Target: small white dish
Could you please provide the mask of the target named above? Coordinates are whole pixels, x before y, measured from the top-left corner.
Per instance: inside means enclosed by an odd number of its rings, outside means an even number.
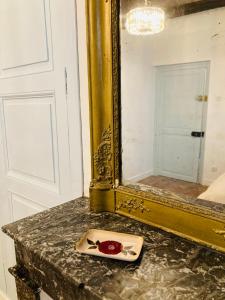
[[[134,235],[115,232],[95,229],[89,229],[76,244],[76,250],[81,253],[92,255],[127,261],[135,261],[139,256],[142,248],[143,242],[143,237],[138,236]]]

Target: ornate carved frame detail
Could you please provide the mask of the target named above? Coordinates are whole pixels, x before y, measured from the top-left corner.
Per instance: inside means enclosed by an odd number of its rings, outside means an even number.
[[[95,164],[98,175],[98,176],[92,183],[93,187],[98,182],[107,186],[112,184],[112,163],[111,165],[112,157],[112,146],[111,137],[112,133],[109,125],[109,128],[104,130],[102,134],[100,146],[99,144],[97,151],[94,155],[94,164]]]
[[[144,201],[143,199],[139,199],[126,197],[122,200],[119,200],[116,205],[116,210],[125,209],[130,213],[138,210],[142,213],[146,212],[150,212],[150,209],[148,208],[144,205]]]
[[[86,0],[88,45],[90,114],[91,126],[92,180],[90,186],[91,209],[98,212],[107,211],[118,213],[158,227],[215,249],[225,252],[225,240],[223,236],[225,225],[225,213],[221,212],[216,212],[208,208],[198,205],[183,202],[175,195],[170,195],[165,192],[155,193],[154,190],[150,191],[141,191],[134,188],[123,186],[121,182],[121,122],[120,111],[121,106],[120,101],[120,34],[119,25],[120,1],[116,0]]]

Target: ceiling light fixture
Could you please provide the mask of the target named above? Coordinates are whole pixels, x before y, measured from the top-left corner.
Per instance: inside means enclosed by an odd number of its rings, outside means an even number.
[[[128,32],[129,33],[133,35],[150,35],[155,34],[160,32],[164,29],[165,25],[165,11],[160,8],[151,6],[151,2],[147,0],[145,0],[145,6],[136,8],[131,10],[127,13],[126,19],[125,26]]]

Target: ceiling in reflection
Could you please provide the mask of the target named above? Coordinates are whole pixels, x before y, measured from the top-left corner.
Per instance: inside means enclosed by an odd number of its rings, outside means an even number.
[[[175,7],[186,4],[194,3],[195,2],[199,2],[199,0],[173,0],[175,1],[167,0],[154,0],[156,1],[151,1],[152,6],[156,6],[164,8],[168,8]],[[121,7],[123,12],[125,13],[129,10],[135,7],[140,6],[144,4],[144,0],[121,0]]]

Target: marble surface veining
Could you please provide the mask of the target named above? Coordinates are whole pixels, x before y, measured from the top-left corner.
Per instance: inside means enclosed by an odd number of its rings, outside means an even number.
[[[89,199],[81,198],[3,227],[3,231],[21,244],[37,257],[42,257],[42,267],[41,272],[45,274],[45,266],[57,272],[76,287],[81,286],[98,299],[133,300],[221,300],[225,300],[225,255],[210,250],[160,230],[131,219],[110,213],[95,213],[89,212]],[[114,260],[81,254],[74,250],[74,246],[84,232],[91,228],[109,230],[140,235],[144,237],[144,243],[141,255],[137,261],[132,263]],[[55,282],[55,290],[60,282]],[[90,295],[88,299],[93,299]]]

